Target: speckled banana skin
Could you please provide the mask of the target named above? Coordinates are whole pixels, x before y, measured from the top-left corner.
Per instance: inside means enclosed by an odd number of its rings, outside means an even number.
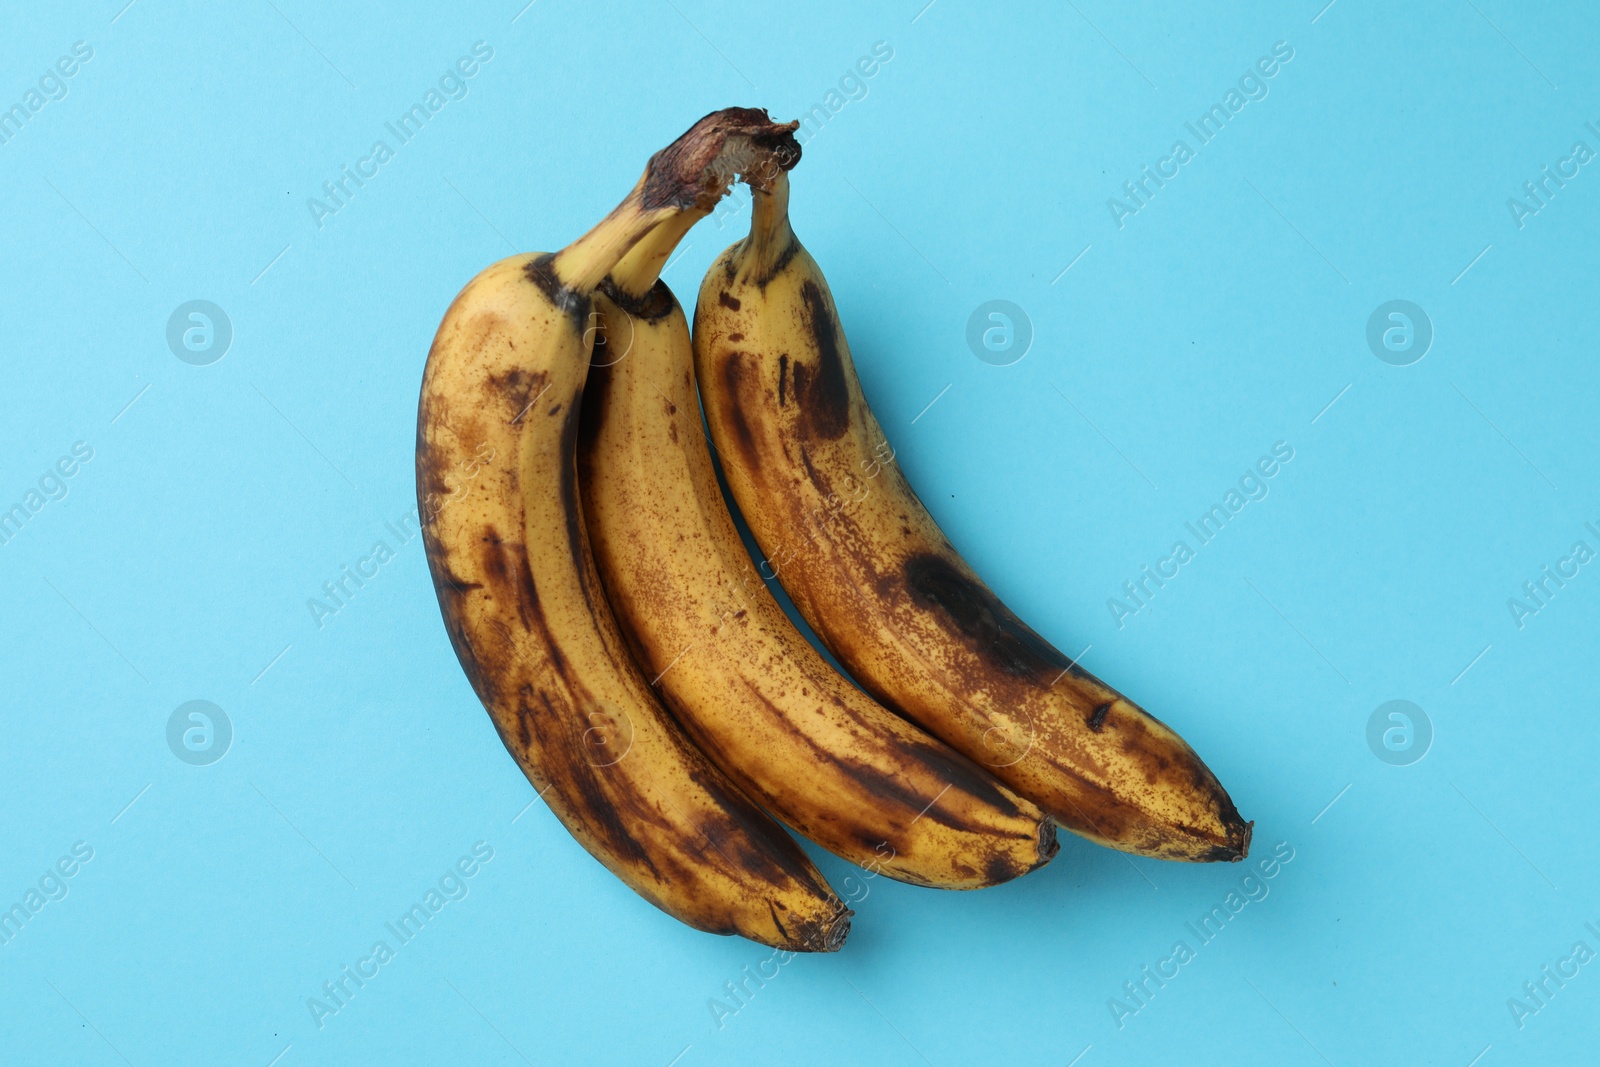
[[[907,482],[864,397],[826,280],[788,225],[788,180],[754,192],[751,235],[724,252],[703,281],[694,321],[695,362],[706,418],[733,497],[786,591],[826,646],[871,694],[994,773],[1006,784],[1085,838],[1128,852],[1183,861],[1239,860],[1246,855],[1251,831],[1214,775],[1175,732],[1071,661],[1005,607],[952,547]]]
[[[506,746],[554,813],[589,852],[646,900],[693,927],[798,951],[836,949],[849,929],[849,913],[793,839],[725,777],[675,726],[630,656],[595,573],[574,472],[578,414],[593,341],[590,294],[625,252],[652,227],[713,203],[750,147],[776,132],[763,111],[714,113],[657,156],[629,198],[584,237],[556,255],[519,255],[490,266],[465,287],[443,318],[426,364],[419,408],[416,466],[427,556],[446,626],[462,665]]]
[[[970,889],[1002,883],[1044,864],[1057,850],[1053,820],[972,762],[876,703],[836,672],[795,628],[761,580],[723,500],[700,421],[688,325],[677,301],[656,275],[692,218],[660,226],[631,251],[594,299],[602,328],[579,422],[579,486],[599,572],[618,619],[642,667],[693,740],[741,787],[794,829],[849,861],[906,882],[949,889]]]

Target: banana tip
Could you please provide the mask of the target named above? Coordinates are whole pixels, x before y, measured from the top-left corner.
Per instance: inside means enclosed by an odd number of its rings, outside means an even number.
[[[1242,821],[1236,817],[1229,821],[1226,844],[1213,845],[1206,853],[1198,858],[1203,862],[1240,862],[1247,858],[1253,833],[1254,821]]]
[[[851,919],[854,914],[853,910],[841,905],[840,910],[830,918],[814,926],[807,931],[803,939],[805,950],[819,952],[835,952],[842,948],[851,930]]]
[[[1038,833],[1038,854],[1039,858],[1033,869],[1041,867],[1048,863],[1058,854],[1060,847],[1057,831],[1057,824],[1053,817],[1046,815],[1040,821]]]
[[[1237,842],[1235,846],[1237,854],[1233,857],[1233,861],[1237,862],[1247,858],[1253,833],[1254,820],[1244,823],[1234,836]]]

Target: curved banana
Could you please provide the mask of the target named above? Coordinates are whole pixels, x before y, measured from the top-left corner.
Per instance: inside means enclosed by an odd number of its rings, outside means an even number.
[[[1248,852],[1250,830],[1211,771],[1176,733],[1068,659],[1007,609],[954,550],[905,479],[864,398],[826,281],[789,226],[787,177],[780,174],[767,190],[753,189],[752,232],[711,266],[699,294],[693,341],[702,404],[732,494],[778,578],[823,642],[870,693],[967,755],[1078,834],[1126,852],[1186,861],[1239,860]]]
[[[655,158],[632,193],[595,228],[558,254],[515,256],[492,265],[467,284],[445,314],[426,363],[418,415],[417,478],[427,556],[446,625],[459,659],[505,744],[553,812],[592,855],[651,903],[691,926],[797,951],[837,949],[848,931],[849,913],[795,842],[722,775],[674,726],[628,653],[594,570],[574,476],[578,408],[590,358],[590,293],[629,247],[653,226],[708,207],[774,130],[764,112],[728,111],[710,115]]]
[[[971,762],[882,707],[847,681],[801,636],[761,581],[722,498],[700,423],[687,321],[669,288],[657,279],[663,263],[694,219],[687,215],[658,227],[628,254],[595,296],[604,342],[597,344],[579,423],[578,480],[596,564],[621,628],[640,662],[687,733],[734,781],[790,826],[843,858],[900,880],[938,888],[969,889],[1001,883],[1046,863],[1057,851],[1054,821]]]

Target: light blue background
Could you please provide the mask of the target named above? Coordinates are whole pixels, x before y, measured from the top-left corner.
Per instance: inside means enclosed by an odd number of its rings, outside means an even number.
[[[1600,575],[1591,564],[1519,630],[1505,602],[1600,522],[1594,352],[1600,177],[1592,163],[1520,229],[1505,202],[1600,124],[1597,16],[1583,4],[1500,0],[1123,5],[1098,0],[1005,13],[964,0],[756,7],[717,0],[462,2],[405,12],[301,1],[10,4],[0,42],[0,106],[9,106],[80,39],[95,55],[0,152],[1,507],[18,501],[76,440],[95,455],[0,551],[6,723],[0,753],[0,904],[10,906],[78,841],[95,855],[0,952],[4,1061],[29,1064],[668,1063],[1531,1064],[1594,1058],[1600,963],[1589,964],[1519,1029],[1506,1002],[1598,925],[1595,682]],[[402,545],[385,526],[412,511],[415,394],[432,331],[458,288],[489,260],[567,243],[623,195],[650,153],[711,108],[750,103],[793,117],[816,103],[880,40],[894,55],[808,142],[794,182],[794,224],[830,279],[869,396],[914,483],[952,539],[1021,616],[1184,733],[1255,821],[1256,853],[1293,848],[1269,889],[1119,1028],[1108,1005],[1246,873],[1131,859],[1072,839],[1040,874],[981,894],[945,894],[872,880],[845,952],[790,962],[719,1028],[707,1003],[768,950],[685,929],[639,900],[570,841],[504,752],[446,643],[419,542]],[[1279,440],[1294,460],[1139,613],[1117,628],[1106,605]],[[306,1005],[479,840],[494,850],[468,888],[319,1029]],[[320,230],[305,205],[480,39],[494,58]],[[1295,52],[1254,101],[1119,230],[1107,205],[1278,42]],[[978,360],[964,342],[968,314],[991,298],[1023,306],[1036,334],[1025,359],[1001,368]],[[1424,360],[1395,368],[1367,349],[1368,314],[1396,297],[1424,307],[1437,334]],[[167,717],[191,698],[219,703],[236,732],[221,762],[191,767],[167,749]],[[1391,698],[1417,702],[1436,731],[1425,759],[1396,768],[1368,750],[1367,717]],[[191,298],[219,303],[235,329],[225,359],[193,367],[167,348],[167,316]],[[694,231],[666,278],[684,298],[749,217],[741,199]],[[319,630],[305,602],[382,538],[396,557]],[[819,854],[835,884],[858,871]]]

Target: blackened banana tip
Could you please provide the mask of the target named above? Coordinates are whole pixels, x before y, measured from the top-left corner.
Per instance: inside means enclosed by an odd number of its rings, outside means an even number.
[[[1236,854],[1233,858],[1233,862],[1238,862],[1247,858],[1253,834],[1254,820],[1243,823],[1241,829],[1233,836],[1237,841]]]
[[[1038,845],[1039,859],[1033,869],[1037,869],[1047,864],[1059,853],[1060,847],[1057,831],[1057,824],[1053,817],[1046,815],[1040,820],[1038,835]]]
[[[843,908],[818,928],[813,928],[804,938],[806,949],[822,953],[839,951],[845,943],[851,930],[851,919],[855,913],[851,909]]]

